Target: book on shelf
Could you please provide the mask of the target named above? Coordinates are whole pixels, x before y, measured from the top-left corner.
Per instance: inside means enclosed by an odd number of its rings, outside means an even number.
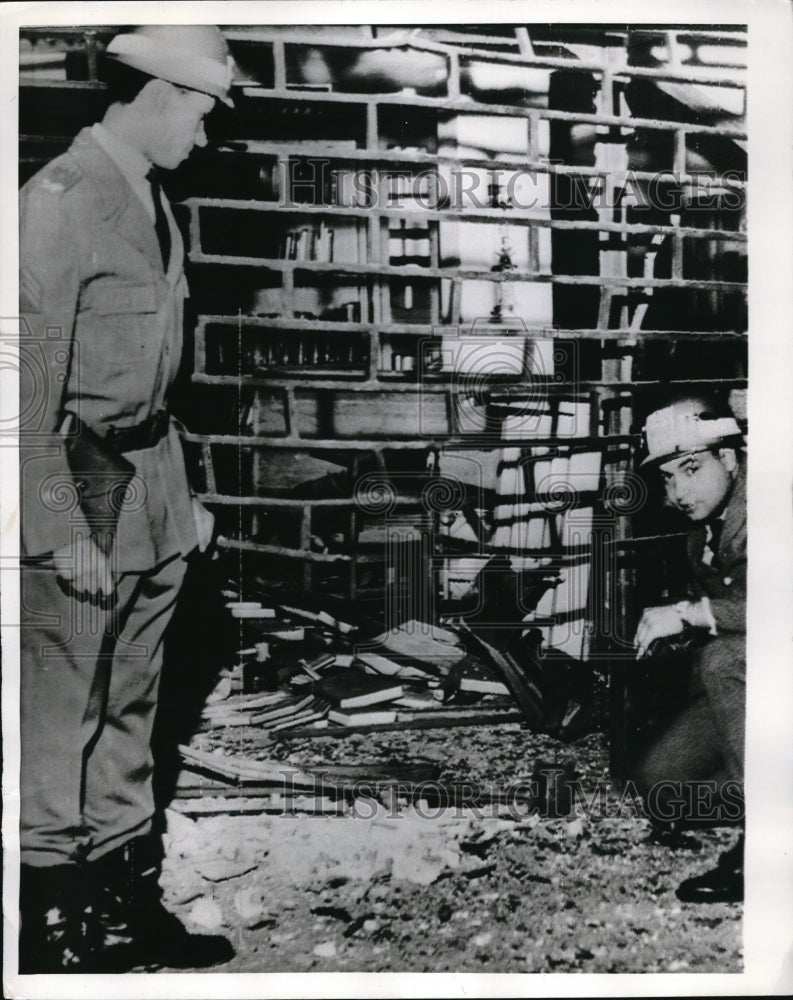
[[[334,231],[326,225],[324,221],[321,221],[319,227],[313,231],[312,238],[311,255],[311,259],[320,262],[324,262],[328,263],[333,261],[333,253]]]
[[[294,230],[284,234],[281,249],[281,255],[283,259],[294,260],[308,260],[311,244],[309,227],[301,227],[300,229]]]
[[[313,261],[325,263],[333,262],[333,255],[335,234],[333,229],[327,226],[323,219],[318,227],[310,226],[305,226],[283,233],[280,240],[278,249],[279,259],[302,261]]]
[[[365,163],[353,169],[343,169],[335,168],[329,171],[323,172],[323,198],[322,203],[329,206],[345,208],[373,208],[377,199],[376,176],[370,166]]]
[[[397,219],[391,221],[389,228],[389,263],[393,266],[415,265],[428,267],[431,263],[430,238],[429,224],[406,219]]]
[[[321,679],[313,684],[313,690],[315,695],[329,702],[333,707],[342,709],[359,708],[390,701],[399,698],[403,695],[403,687],[388,677],[367,674],[351,669]]]

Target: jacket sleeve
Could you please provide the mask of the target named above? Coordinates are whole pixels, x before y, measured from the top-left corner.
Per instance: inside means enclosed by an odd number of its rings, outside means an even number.
[[[22,549],[24,556],[37,556],[63,548],[71,542],[75,528],[87,528],[78,504],[59,429],[62,403],[70,368],[74,368],[73,384],[80,371],[73,338],[80,291],[78,256],[66,193],[70,182],[69,173],[45,168],[20,194],[20,470]]]
[[[747,567],[746,545],[747,541],[746,523],[745,519],[724,554],[721,567],[717,569],[700,565],[695,568],[693,589],[696,597],[707,596],[718,633],[746,633]]]

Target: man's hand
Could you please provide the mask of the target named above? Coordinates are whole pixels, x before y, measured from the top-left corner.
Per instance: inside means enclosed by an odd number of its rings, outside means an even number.
[[[66,546],[54,553],[53,561],[58,579],[71,591],[78,600],[97,602],[110,601],[115,595],[115,583],[108,558],[88,535],[78,535],[72,544]]]
[[[192,500],[193,515],[198,539],[198,548],[201,553],[206,552],[212,542],[214,530],[215,519],[213,514],[193,495]]]
[[[637,647],[637,658],[643,657],[647,652],[648,648],[655,639],[680,634],[684,629],[684,621],[680,611],[673,604],[645,609],[636,632],[634,643]]]
[[[711,634],[716,635],[716,624],[707,596],[697,601],[684,601],[675,605],[685,623],[696,628],[707,629]]]

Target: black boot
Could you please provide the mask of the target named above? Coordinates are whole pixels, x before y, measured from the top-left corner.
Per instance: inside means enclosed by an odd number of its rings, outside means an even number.
[[[720,856],[716,868],[699,876],[693,877],[683,881],[675,892],[680,901],[693,903],[710,902],[742,902],[744,898],[744,883],[743,866],[744,838],[743,833],[735,846]]]
[[[207,968],[228,962],[234,955],[234,949],[225,937],[213,935],[190,934],[178,919],[163,906],[159,881],[161,857],[153,838],[137,838],[88,866],[94,914],[93,954],[97,972],[125,972],[140,966],[150,966],[189,969]]]
[[[34,867],[23,864],[20,868],[20,907],[19,974],[45,974],[82,973],[91,971],[88,963],[87,924],[90,914],[86,907],[82,871],[76,863],[45,867]]]

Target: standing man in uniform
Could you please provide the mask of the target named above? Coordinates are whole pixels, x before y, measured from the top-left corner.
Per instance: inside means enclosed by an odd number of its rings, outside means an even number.
[[[162,659],[163,635],[173,612],[191,550],[209,545],[213,519],[190,492],[179,435],[168,413],[168,392],[180,362],[185,284],[182,240],[158,181],[158,170],[176,168],[195,147],[207,144],[203,121],[218,99],[230,105],[231,62],[224,37],[215,26],[145,26],[116,36],[106,49],[110,105],[101,123],[81,131],[68,151],[48,164],[23,187],[20,203],[20,305],[27,336],[21,351],[21,454],[22,516],[20,972],[124,971],[140,965],[194,968],[226,962],[234,952],[224,937],[191,935],[162,905],[158,882],[160,857],[151,833],[153,812],[151,739]]]
[[[676,826],[742,821],[744,815],[743,786],[745,724],[747,535],[745,461],[741,431],[731,411],[705,395],[678,399],[648,416],[645,431],[649,454],[642,465],[658,470],[664,481],[667,502],[685,514],[693,524],[686,545],[691,577],[691,600],[645,609],[634,638],[639,658],[651,653],[656,640],[689,634],[702,643],[694,653],[691,683],[686,704],[667,728],[656,735],[637,767],[637,778],[650,818],[661,825]],[[742,901],[743,895],[743,834],[733,849],[722,855],[715,869],[685,881],[677,888],[677,897],[686,902]]]

